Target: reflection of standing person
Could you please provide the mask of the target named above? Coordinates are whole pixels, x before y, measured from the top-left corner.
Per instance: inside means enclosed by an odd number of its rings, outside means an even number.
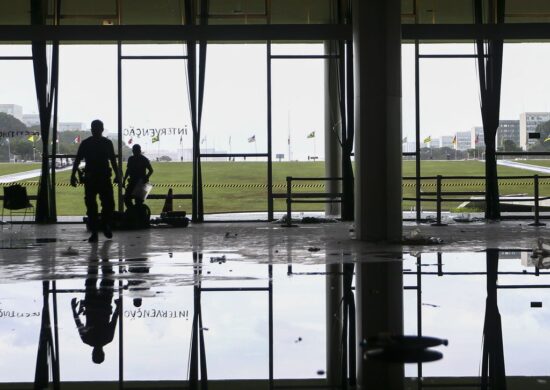
[[[84,140],[80,145],[73,166],[71,178],[71,185],[75,187],[77,183],[76,175],[80,162],[85,160],[84,177],[85,201],[87,210],[88,224],[92,233],[88,241],[91,242],[97,242],[98,238],[98,207],[96,198],[99,194],[102,208],[102,219],[104,235],[108,238],[112,238],[111,223],[112,215],[114,211],[114,199],[112,183],[110,179],[111,175],[110,162],[115,173],[115,183],[120,184],[120,179],[118,173],[118,168],[112,142],[108,139],[102,136],[104,128],[102,120],[94,120],[91,124],[91,128],[92,136]]]
[[[105,356],[103,347],[113,340],[120,309],[120,300],[116,298],[115,303],[116,307],[113,313],[112,306],[114,280],[110,276],[114,273],[108,259],[107,254],[110,242],[106,242],[102,249],[105,253],[102,257],[102,277],[98,290],[97,285],[98,275],[97,252],[97,244],[94,246],[88,269],[88,274],[85,283],[85,299],[78,302],[76,297],[71,300],[71,306],[75,323],[78,329],[79,334],[83,342],[93,347],[92,354],[92,361],[97,364],[103,363]],[[80,315],[85,316],[85,325],[81,322]]]
[[[153,172],[153,169],[149,161],[141,152],[141,148],[139,144],[135,144],[132,148],[133,155],[129,157],[126,172],[124,176],[123,183],[125,184],[129,176],[128,184],[125,189],[124,202],[127,208],[131,208],[133,206],[132,199],[135,199],[136,205],[143,203],[144,199],[134,196],[133,192],[138,186],[142,186],[149,181],[149,179]]]

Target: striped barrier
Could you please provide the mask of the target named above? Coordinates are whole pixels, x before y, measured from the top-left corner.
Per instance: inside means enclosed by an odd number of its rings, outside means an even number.
[[[203,188],[267,188],[268,184],[252,183],[209,183],[203,184]],[[440,185],[443,187],[478,187],[486,185],[482,180],[477,182],[445,182]],[[532,180],[501,180],[498,185],[505,186],[530,186],[534,183]],[[187,183],[160,183],[153,186],[156,188],[191,188],[193,184]],[[297,188],[311,189],[316,188],[325,188],[325,183],[319,183],[315,184],[293,184],[292,187]],[[9,183],[10,185],[15,184],[25,185],[30,187],[39,185],[39,181],[22,181],[18,182]],[[422,183],[420,187],[436,187],[436,181],[426,183]],[[403,182],[403,187],[408,188],[413,188],[417,185],[413,182]],[[69,182],[58,182],[55,187],[71,187]],[[278,184],[272,184],[272,188],[278,189],[282,189],[286,188],[286,184]],[[540,180],[539,185],[550,185],[550,180]],[[8,183],[3,184],[7,185]]]

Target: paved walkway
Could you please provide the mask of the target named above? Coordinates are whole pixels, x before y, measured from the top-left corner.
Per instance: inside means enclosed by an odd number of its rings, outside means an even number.
[[[547,167],[529,164],[517,162],[518,161],[502,160],[498,160],[497,163],[499,165],[515,168],[538,172],[548,174],[550,174],[550,167]]]
[[[0,176],[0,184],[11,183],[30,179],[41,176],[41,169],[36,169],[32,170],[26,171]],[[55,171],[60,172],[69,170],[73,167],[69,166],[67,167],[58,169]]]

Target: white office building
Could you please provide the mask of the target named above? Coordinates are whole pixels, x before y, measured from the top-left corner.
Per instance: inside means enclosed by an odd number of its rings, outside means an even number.
[[[469,131],[461,131],[463,132],[458,132],[456,133],[457,143],[457,150],[461,150],[463,151],[467,150],[471,148],[471,132]]]
[[[444,147],[453,148],[454,150],[454,146],[453,142],[454,136],[442,136],[441,139],[441,147]]]
[[[550,112],[526,112],[520,114],[520,147],[525,150],[527,150],[529,145],[537,143],[540,137],[536,137],[536,129],[538,125],[550,120]]]
[[[23,110],[21,106],[14,104],[0,104],[0,112],[2,112],[10,115],[16,118],[21,121],[23,120]]]
[[[86,130],[86,126],[84,123],[78,122],[59,122],[58,125],[58,130],[59,132],[70,131],[82,131]]]
[[[24,114],[23,117],[22,122],[28,127],[36,126],[40,125],[40,119],[39,114]]]

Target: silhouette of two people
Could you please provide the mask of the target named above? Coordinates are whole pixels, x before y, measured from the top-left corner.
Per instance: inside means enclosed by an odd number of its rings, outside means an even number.
[[[85,193],[85,203],[87,210],[88,222],[88,226],[92,233],[88,240],[90,242],[98,242],[99,224],[97,198],[99,196],[101,203],[101,219],[103,231],[106,238],[112,238],[111,223],[115,205],[114,200],[113,187],[111,181],[111,170],[108,163],[110,163],[114,172],[115,178],[113,182],[120,185],[120,177],[113,144],[110,140],[102,136],[104,129],[103,121],[95,120],[91,124],[91,128],[92,136],[84,140],[79,146],[72,170],[70,182],[72,186],[77,186],[77,174],[81,161],[85,160],[85,165],[81,181],[83,181]]]
[[[120,311],[120,299],[114,300],[115,306],[114,312],[112,306],[114,295],[114,281],[113,276],[114,272],[112,266],[109,262],[108,253],[111,241],[106,241],[103,245],[101,251],[101,261],[99,261],[97,244],[93,245],[88,267],[88,272],[85,284],[85,296],[83,300],[77,300],[76,297],[71,300],[71,306],[74,320],[78,330],[81,340],[86,344],[92,347],[92,361],[97,364],[103,363],[105,356],[103,348],[113,340]],[[102,276],[99,280],[99,272],[100,268],[102,272]]]

